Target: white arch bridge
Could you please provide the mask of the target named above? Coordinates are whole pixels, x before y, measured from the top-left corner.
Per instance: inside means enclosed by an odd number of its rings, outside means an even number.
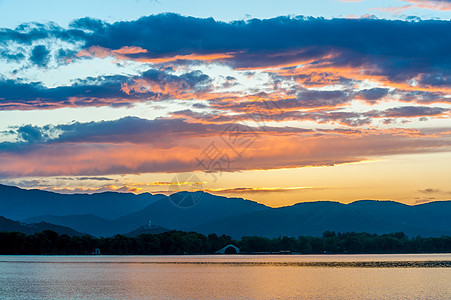
[[[240,249],[237,247],[231,244],[229,244],[223,248],[215,252],[215,253],[220,254],[238,254],[240,253]]]

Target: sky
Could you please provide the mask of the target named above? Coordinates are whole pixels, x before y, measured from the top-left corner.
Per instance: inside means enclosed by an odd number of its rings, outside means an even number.
[[[336,201],[347,203],[361,199],[392,200],[412,205],[426,202],[451,199],[451,27],[451,0],[414,0],[222,1],[142,0],[56,1],[0,0],[0,183],[63,193],[91,193],[104,191],[170,193],[182,190],[199,190],[230,197],[241,197],[276,207],[309,201]]]

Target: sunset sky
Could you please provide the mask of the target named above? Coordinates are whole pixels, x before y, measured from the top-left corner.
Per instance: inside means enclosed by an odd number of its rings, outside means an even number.
[[[219,195],[245,198],[276,207],[307,201],[330,200],[346,203],[361,199],[393,200],[409,204],[451,199],[451,0],[342,0],[216,1],[206,0],[62,1],[0,0],[0,183],[66,193],[91,193],[104,191],[170,193],[180,190],[202,190]]]

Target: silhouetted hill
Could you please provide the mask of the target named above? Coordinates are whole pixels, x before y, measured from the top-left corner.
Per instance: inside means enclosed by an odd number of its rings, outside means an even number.
[[[269,237],[310,235],[319,237],[324,231],[377,233],[404,232],[410,236],[432,236],[451,235],[451,201],[435,202],[411,206],[391,201],[362,200],[347,204],[329,201],[309,202],[278,208],[271,208],[258,203],[240,198],[229,198],[213,195],[203,192],[180,192],[170,196],[143,194],[139,195],[115,193],[106,193],[90,195],[65,195],[39,191],[27,191],[12,187],[0,186],[0,213],[12,219],[11,215],[27,215],[27,222],[45,222],[68,227],[97,236],[109,236],[129,233],[137,228],[147,225],[149,220],[156,225],[173,230],[195,231],[207,234],[212,233],[231,235],[235,238],[252,235]]]
[[[123,228],[130,227],[135,228],[147,224],[150,219],[153,224],[172,229],[181,230],[190,230],[195,227],[213,221],[247,213],[260,211],[270,209],[269,207],[258,203],[240,198],[229,198],[213,195],[203,192],[187,193],[189,192],[182,192],[171,195],[171,196],[151,204],[142,210],[114,220],[115,224]],[[188,208],[180,208],[173,204],[173,200],[191,194],[199,201],[195,206]]]
[[[46,230],[51,230],[56,232],[60,234],[65,234],[71,236],[81,236],[86,235],[68,227],[51,224],[46,222],[42,222],[30,224],[26,224],[11,220],[4,217],[0,216],[0,231],[10,231],[21,232],[27,234],[32,234]]]
[[[252,201],[246,200],[239,198],[229,198],[217,196],[202,192],[189,193],[187,192],[179,192],[168,197],[164,197],[141,210],[124,216],[111,221],[93,216],[66,216],[56,217],[47,215],[27,219],[27,221],[44,221],[66,226],[85,231],[97,236],[109,236],[117,234],[125,234],[139,227],[147,225],[150,219],[153,224],[174,230],[190,230],[195,227],[205,223],[238,215],[256,211],[265,210],[270,208]],[[198,201],[194,206],[182,208],[174,204],[188,196],[192,196]]]
[[[70,215],[92,214],[103,218],[112,219],[140,210],[165,196],[163,195],[154,195],[147,193],[137,195],[130,193],[126,193],[108,192],[92,194],[61,194],[38,190],[26,190],[11,186],[0,185],[0,213],[8,218],[19,220],[24,220],[33,217],[43,215],[53,215],[57,216]]]
[[[139,236],[143,234],[158,234],[170,231],[171,230],[163,227],[157,226],[147,227],[149,226],[142,226],[130,232],[125,234],[125,236],[130,237],[135,237]]]
[[[236,237],[255,235],[268,237],[309,235],[310,236],[320,236],[323,232],[328,230],[340,232],[364,232],[375,233],[404,232],[410,236],[438,236],[451,234],[451,201],[436,202],[413,206],[403,204],[391,201],[376,201],[367,200],[363,201],[357,201],[347,205],[336,202],[320,202],[300,203],[292,206],[272,209],[228,218],[203,224],[192,229],[204,233],[214,232],[219,234],[226,233]]]
[[[96,236],[105,236],[114,234],[119,232],[112,231],[112,221],[90,214],[86,215],[77,215],[59,216],[47,215],[34,217],[24,220],[25,223],[34,223],[42,221],[48,222],[54,224],[63,225],[77,230],[83,232],[89,232],[89,234]]]

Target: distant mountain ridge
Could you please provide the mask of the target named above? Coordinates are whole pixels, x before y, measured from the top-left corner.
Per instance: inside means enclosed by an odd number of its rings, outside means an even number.
[[[92,214],[102,218],[113,219],[132,212],[141,210],[148,205],[166,196],[159,194],[153,195],[149,193],[145,193],[137,195],[130,193],[107,192],[90,194],[61,194],[52,192],[37,190],[26,190],[11,186],[0,185],[0,214],[8,218],[18,220],[22,220],[40,215],[47,215],[51,214],[56,216],[73,215]]]
[[[25,222],[36,222],[43,221],[66,226],[85,231],[97,236],[109,236],[119,233],[124,234],[132,231],[141,226],[147,225],[149,221],[156,225],[171,229],[190,231],[193,228],[202,224],[246,213],[254,212],[271,208],[252,201],[236,198],[229,198],[217,196],[202,192],[195,192],[193,196],[200,200],[194,207],[186,208],[181,208],[174,205],[174,198],[186,196],[187,192],[180,192],[161,199],[147,206],[139,211],[128,214],[113,220],[103,219],[92,215],[66,216],[57,216],[45,215],[26,219]]]
[[[27,191],[16,188],[15,193],[19,195],[19,205],[14,206],[14,196],[6,201],[0,185],[0,215],[10,216],[20,214],[18,210],[33,201],[26,214],[32,216],[18,219],[28,223],[37,223],[41,221],[68,227],[97,236],[111,236],[119,233],[126,234],[148,224],[149,220],[154,224],[163,228],[188,231],[195,231],[206,234],[213,233],[230,235],[235,238],[252,235],[269,237],[310,235],[319,237],[324,231],[381,233],[404,232],[410,236],[432,236],[451,235],[451,201],[434,202],[412,206],[392,201],[361,200],[348,204],[329,201],[307,202],[279,208],[271,208],[258,203],[240,198],[229,198],[213,195],[203,192],[179,192],[170,196],[145,194],[138,195],[115,193],[105,193],[93,195],[80,202],[76,212],[68,212],[71,208],[55,209],[51,206],[40,207],[33,216],[33,209],[38,205],[33,199],[25,199],[21,192],[28,195]],[[51,203],[56,200],[76,206],[76,201],[81,198],[58,194],[58,197],[51,195],[51,200],[45,199],[41,203]],[[175,205],[180,197],[185,197],[188,195],[200,200],[192,207],[180,208]],[[102,205],[110,205],[114,206],[103,208],[109,212],[102,211]],[[87,204],[86,199],[99,202]],[[101,213],[91,212],[99,209]]]
[[[435,202],[412,206],[390,201],[363,200],[347,204],[325,201],[301,203],[286,207],[276,208],[265,211],[246,214],[208,223],[194,228],[194,230],[202,233],[213,232],[220,234],[226,232],[234,237],[258,235],[258,236],[275,237],[284,235],[297,237],[301,235],[320,236],[325,231],[329,230],[339,232],[367,232],[380,234],[394,232],[403,232],[410,236],[434,236],[451,235],[451,201]]]
[[[51,230],[60,234],[60,235],[65,234],[71,236],[81,236],[85,235],[85,234],[64,226],[55,225],[42,221],[38,223],[29,224],[25,224],[5,218],[0,216],[0,232],[4,231],[15,232],[19,232],[27,234],[32,234],[41,232],[47,230]]]
[[[108,236],[124,232],[117,232],[115,228],[111,226],[112,221],[107,219],[95,216],[96,215],[89,214],[85,215],[72,215],[62,216],[46,215],[29,218],[23,221],[26,223],[35,223],[43,221],[53,224],[63,225],[77,230],[83,232],[88,232],[95,236]]]
[[[149,226],[142,226],[130,232],[125,234],[125,236],[130,237],[136,237],[143,234],[158,234],[170,231],[171,230],[163,227],[157,226],[147,227]]]

